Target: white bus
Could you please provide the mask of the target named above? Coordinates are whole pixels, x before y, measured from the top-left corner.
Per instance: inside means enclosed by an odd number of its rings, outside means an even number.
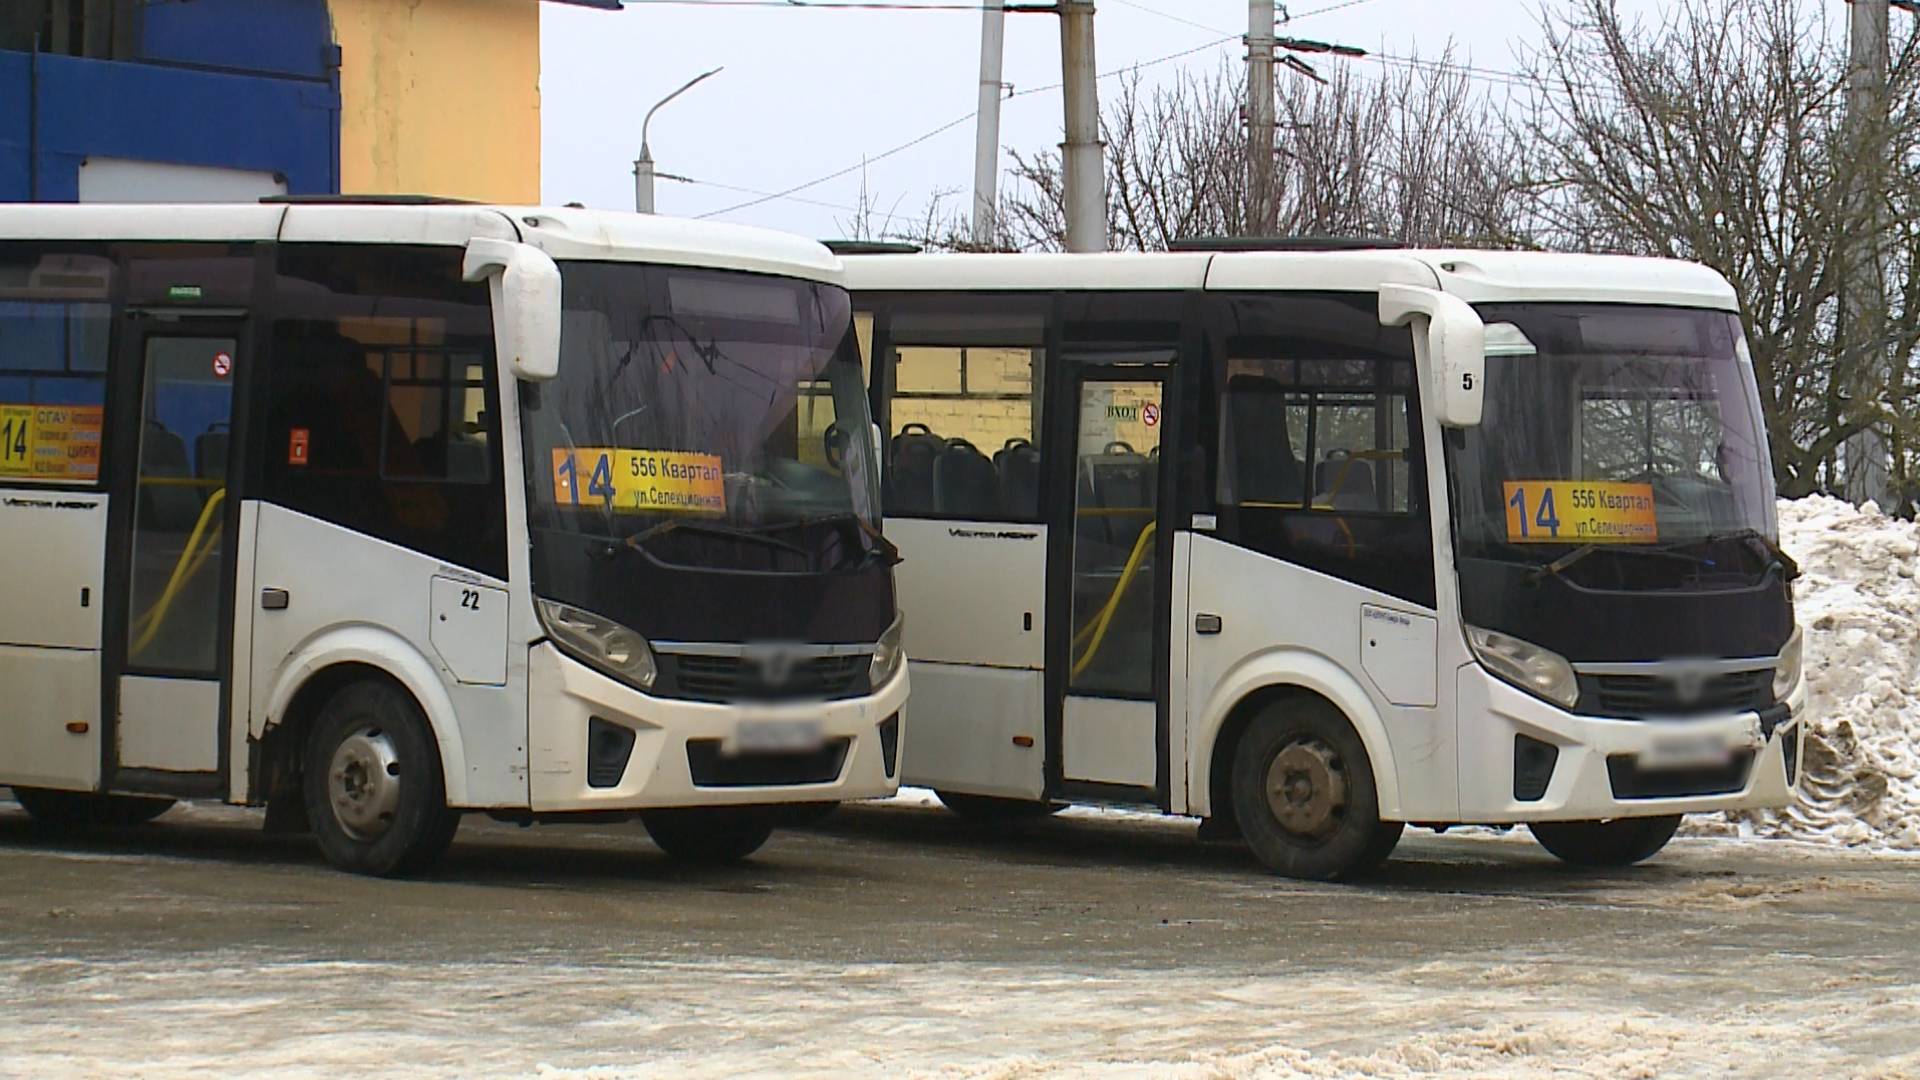
[[[1386,858],[1406,825],[1526,824],[1551,852],[1577,864],[1627,864],[1657,852],[1685,812],[1784,806],[1796,777],[1803,699],[1789,560],[1778,551],[1768,444],[1732,289],[1713,271],[1684,263],[1609,257],[1378,249],[1335,243],[1310,248],[1097,255],[847,254],[848,278],[871,361],[875,413],[887,432],[886,531],[904,556],[898,576],[916,694],[903,753],[904,782],[934,788],[953,810],[973,815],[1045,812],[1068,802],[1140,804],[1205,819],[1202,835],[1238,836],[1275,872],[1313,878],[1350,876]]]
[[[423,869],[445,850],[464,810],[526,820],[633,811],[668,853],[694,859],[744,858],[768,838],[776,806],[892,793],[905,687],[892,580],[893,548],[879,535],[876,443],[839,263],[824,247],[767,232],[586,211],[401,202],[284,200],[274,205],[0,208],[0,662],[0,780],[34,818],[69,824],[138,822],[184,797],[268,805],[269,826],[309,827],[335,865],[381,875]]]

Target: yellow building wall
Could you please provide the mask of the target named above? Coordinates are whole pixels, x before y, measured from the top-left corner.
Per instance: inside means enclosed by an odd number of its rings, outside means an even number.
[[[497,202],[536,203],[540,198],[539,4],[530,0],[331,0],[334,39],[341,49],[341,191],[356,194],[428,194]]]

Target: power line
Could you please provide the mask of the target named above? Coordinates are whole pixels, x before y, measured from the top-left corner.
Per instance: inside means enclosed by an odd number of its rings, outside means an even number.
[[[771,201],[790,198],[796,193],[845,176],[925,142],[951,129],[974,119],[977,114],[976,110],[951,120],[908,141],[847,167],[776,192],[769,193],[717,210],[697,215],[703,219],[723,216]],[[1238,35],[1228,35],[1207,43],[1102,73],[1097,77],[1104,79],[1140,70],[1214,48],[1231,41],[1238,40]],[[1018,91],[1007,95],[1011,99],[1061,89],[1063,84],[1055,83]]]

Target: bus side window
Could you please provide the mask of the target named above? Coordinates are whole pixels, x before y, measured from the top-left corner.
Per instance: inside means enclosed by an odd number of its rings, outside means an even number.
[[[301,512],[500,577],[506,577],[504,501],[487,289],[461,281],[457,249],[363,249],[330,245],[282,246],[263,448],[266,498]]]
[[[1226,338],[1215,350],[1218,434],[1215,497],[1221,520],[1220,538],[1427,606],[1434,604],[1432,553],[1418,432],[1410,337],[1403,328],[1380,328],[1365,299],[1331,294],[1279,294],[1218,301]]]
[[[100,251],[0,243],[0,484],[39,483],[98,484],[111,321],[109,298],[115,265]]]
[[[886,513],[893,516],[1032,522],[1039,520],[1040,436],[1045,324],[1045,300],[998,296],[990,301],[946,298],[932,303],[938,310],[911,310],[904,302],[891,313],[887,359],[893,366],[886,479]]]

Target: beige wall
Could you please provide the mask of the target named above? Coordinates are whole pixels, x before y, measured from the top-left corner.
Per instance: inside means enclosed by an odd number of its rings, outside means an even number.
[[[342,51],[341,175],[343,193],[430,194],[498,202],[538,202],[540,194],[539,4],[531,0],[331,0],[334,36]]]

